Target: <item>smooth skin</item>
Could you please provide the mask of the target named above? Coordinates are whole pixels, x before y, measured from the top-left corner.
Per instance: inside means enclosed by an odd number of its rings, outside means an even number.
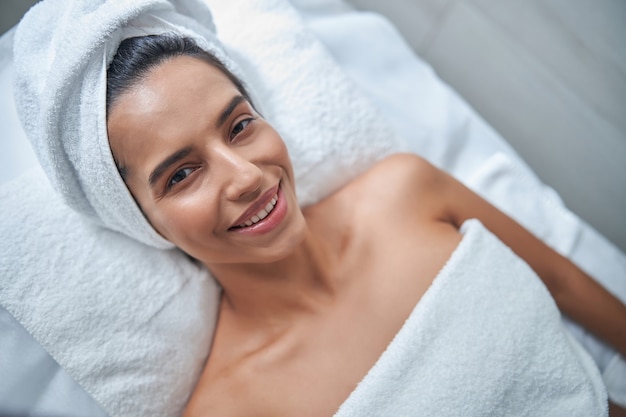
[[[229,79],[211,65],[191,57],[175,57],[156,67],[138,85],[115,101],[107,118],[111,149],[132,194],[155,229],[187,253],[205,264],[224,288],[212,351],[183,416],[332,416],[386,348],[460,241],[459,227],[466,219],[477,218],[528,263],[544,282],[561,310],[626,355],[626,307],[570,262],[457,181],[415,155],[391,155],[327,198],[305,209],[298,208],[292,167],[285,145],[275,130],[244,100]],[[276,194],[278,201],[266,219],[247,229],[237,226]]]

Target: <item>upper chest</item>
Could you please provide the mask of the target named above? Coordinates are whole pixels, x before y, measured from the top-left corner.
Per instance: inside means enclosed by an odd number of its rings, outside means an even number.
[[[410,238],[407,231],[395,233],[389,230],[379,234],[368,244],[349,256],[348,262],[355,264],[346,268],[345,273],[350,275],[350,289],[326,309],[299,319],[292,329],[277,337],[271,343],[261,344],[254,350],[233,358],[230,354],[235,342],[217,335],[209,361],[195,394],[205,405],[197,408],[208,411],[194,415],[299,416],[332,416],[373,366],[400,329],[447,259],[457,243],[453,232],[444,240],[436,226],[433,230],[424,227],[419,238]],[[222,364],[221,357],[229,357],[229,365]]]

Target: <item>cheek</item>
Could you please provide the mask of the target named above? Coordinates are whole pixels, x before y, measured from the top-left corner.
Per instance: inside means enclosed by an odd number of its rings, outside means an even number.
[[[272,129],[271,141],[270,142],[272,156],[273,154],[276,159],[276,161],[279,165],[283,166],[291,178],[293,178],[293,170],[291,161],[287,147],[284,141],[276,131]]]
[[[163,202],[154,207],[149,217],[153,226],[161,235],[183,250],[194,242],[212,235],[218,222],[218,208],[217,199],[211,197],[211,193],[192,193],[188,195],[175,197],[171,201]]]

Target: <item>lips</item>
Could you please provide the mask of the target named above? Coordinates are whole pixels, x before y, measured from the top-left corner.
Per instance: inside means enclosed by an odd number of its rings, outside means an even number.
[[[236,226],[240,228],[250,226],[257,223],[261,220],[265,218],[274,208],[278,199],[278,195],[276,194],[264,208],[243,223]]]
[[[234,222],[230,229],[240,229],[251,226],[257,223],[268,216],[274,209],[278,200],[278,190],[279,186],[278,185],[267,191],[253,204]]]

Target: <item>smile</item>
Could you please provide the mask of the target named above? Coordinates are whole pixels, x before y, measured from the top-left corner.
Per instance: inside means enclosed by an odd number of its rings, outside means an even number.
[[[247,236],[259,236],[277,230],[282,224],[287,215],[289,205],[284,195],[281,187],[279,185],[269,190],[255,203],[244,212],[239,219],[236,220],[235,225],[227,229],[231,232]]]
[[[276,194],[267,204],[266,206],[254,215],[244,222],[236,226],[240,228],[247,227],[257,223],[261,220],[268,216],[268,214],[272,212],[278,200],[278,194]]]

